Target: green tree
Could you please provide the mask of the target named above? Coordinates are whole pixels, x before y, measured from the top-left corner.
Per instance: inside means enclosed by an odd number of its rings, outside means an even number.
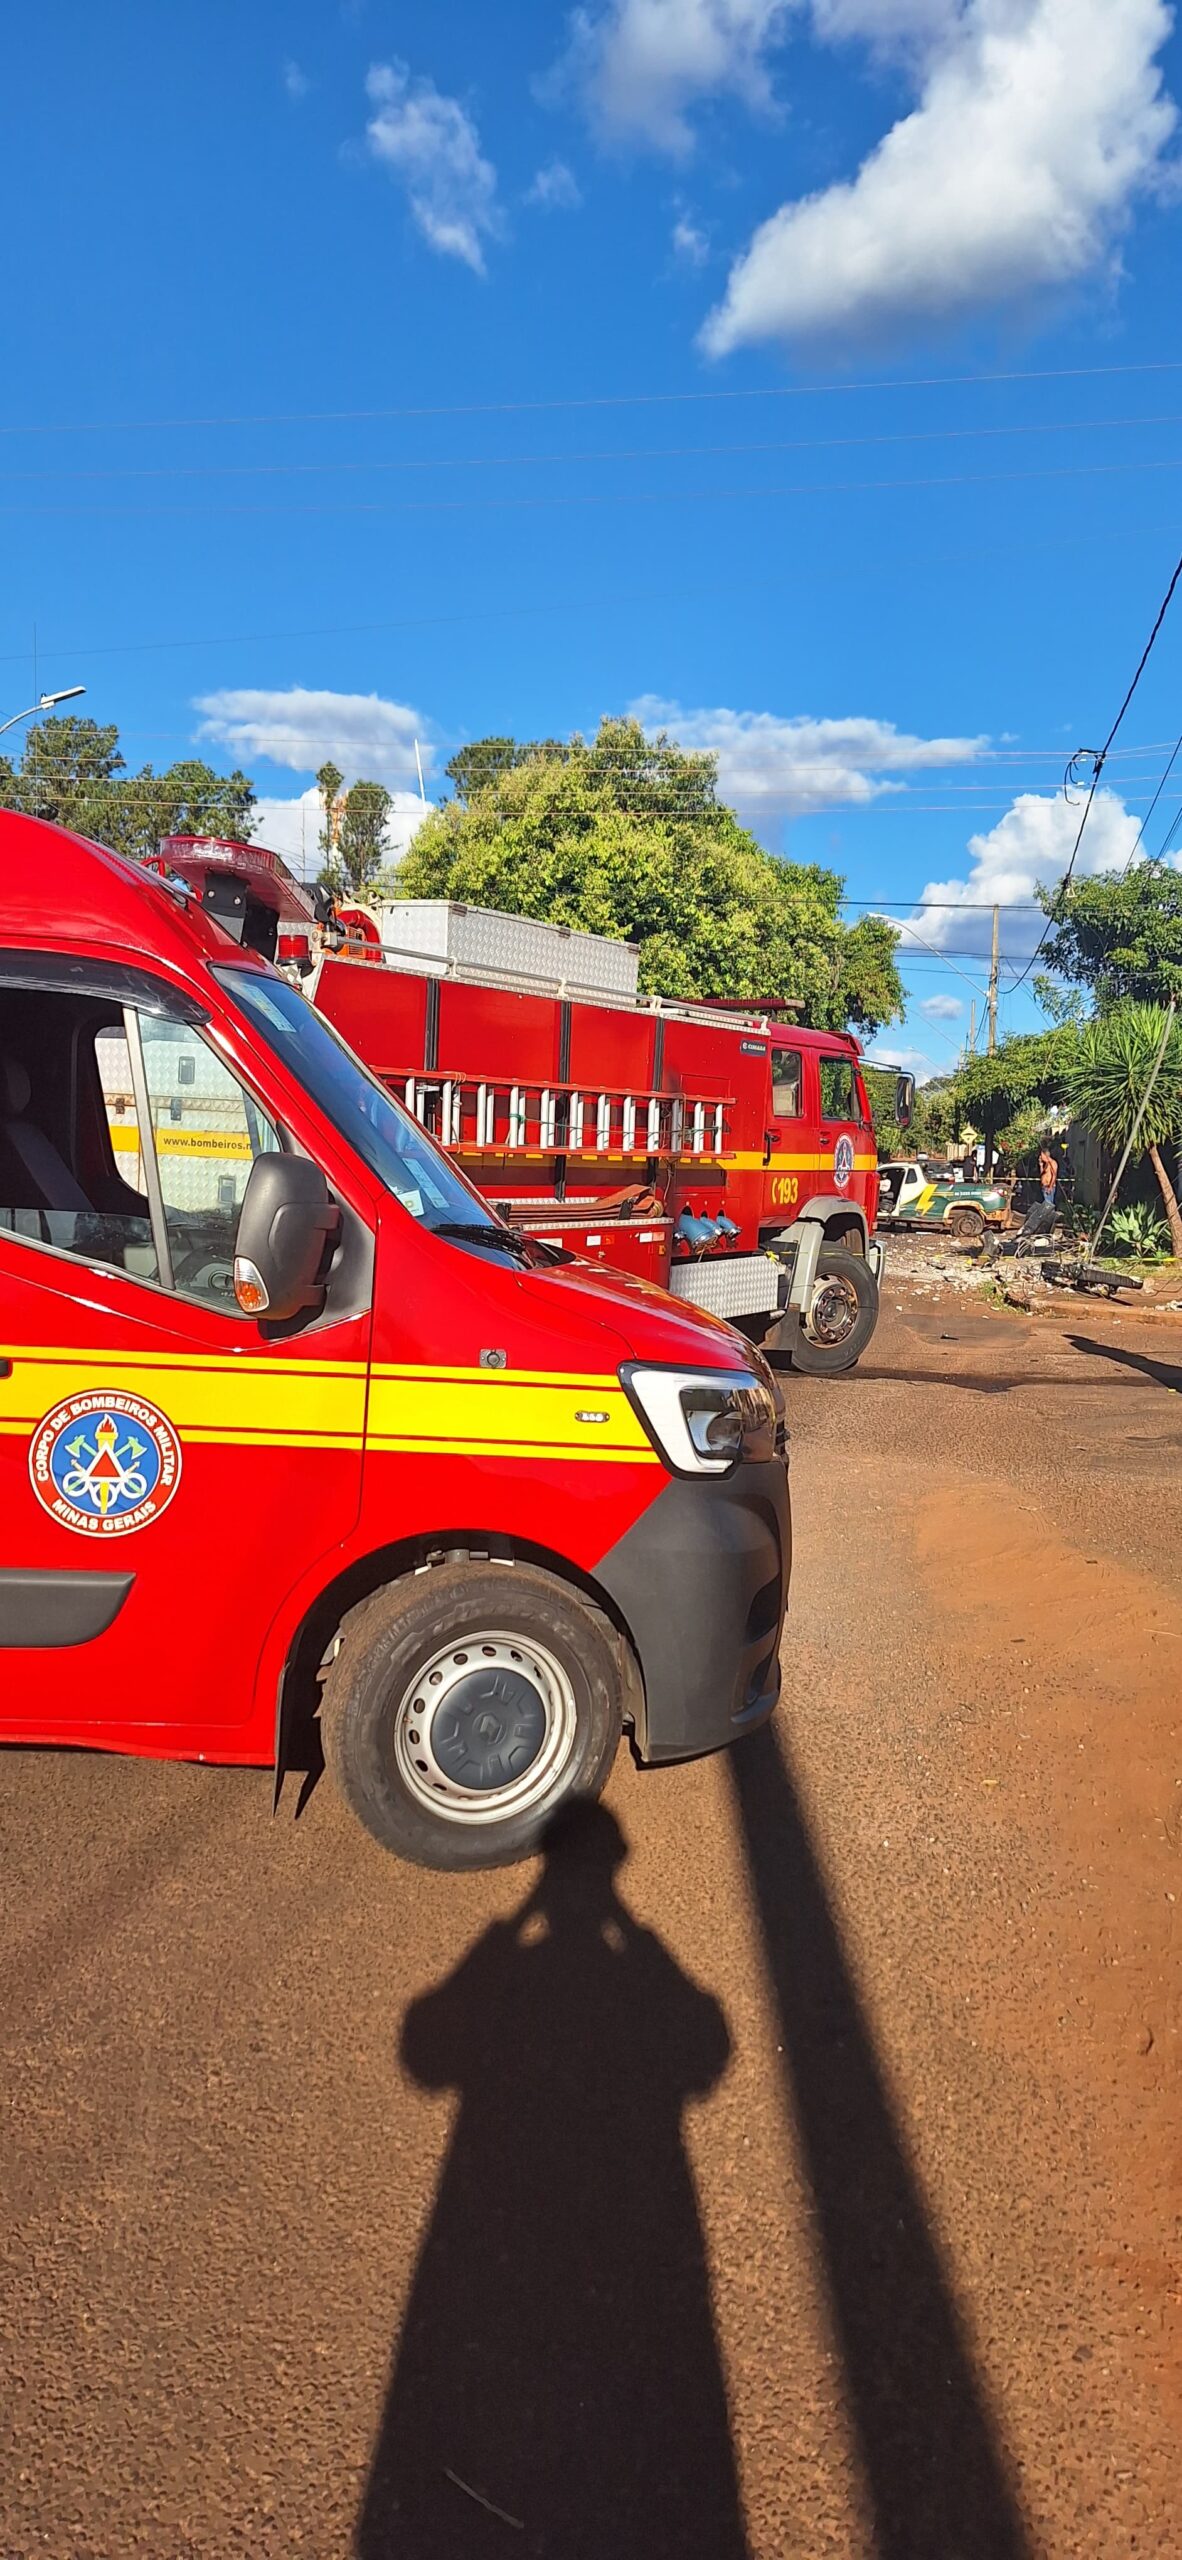
[[[203,760],[182,758],[158,777],[157,790],[162,812],[168,815],[169,825],[160,832],[220,836],[236,842],[248,841],[254,820],[255,794],[251,780],[237,767],[229,776],[218,774]]]
[[[999,1135],[1025,1106],[1036,1103],[1045,1108],[1066,1098],[1067,1078],[1078,1035],[1073,1022],[1066,1022],[1041,1033],[1017,1035],[1001,1043],[992,1055],[972,1055],[956,1070],[951,1083],[960,1120],[982,1131],[987,1148],[991,1150]]]
[[[960,1117],[947,1079],[935,1079],[916,1090],[911,1122],[904,1130],[894,1118],[897,1070],[864,1060],[863,1071],[871,1105],[879,1161],[888,1162],[927,1152],[943,1152],[959,1137]]]
[[[1065,893],[1039,889],[1040,904],[1055,921],[1044,949],[1049,970],[1091,993],[1100,1011],[1126,1000],[1160,1004],[1182,994],[1182,873],[1141,862],[1123,876],[1109,874],[1072,881]]]
[[[396,876],[399,895],[453,898],[637,942],[644,989],[673,996],[793,997],[814,1026],[876,1028],[903,1010],[893,928],[875,918],[848,929],[838,914],[843,882],[834,872],[769,856],[718,796],[716,758],[686,751],[665,736],[651,741],[636,721],[604,721],[593,741],[480,741],[458,757],[457,796],[431,813],[419,828]]]
[[[1182,1209],[1161,1152],[1182,1129],[1182,1020],[1174,1016],[1166,1039],[1168,1014],[1165,1008],[1127,1001],[1084,1025],[1066,1080],[1069,1099],[1078,1116],[1101,1144],[1119,1154],[1130,1139],[1164,1037],[1167,1043],[1137,1139],[1153,1166],[1169,1226],[1174,1256],[1182,1259]]]
[[[387,845],[387,829],[392,800],[389,791],[377,781],[358,780],[352,785],[344,801],[337,846],[337,858],[346,890],[359,897],[380,888]]]
[[[239,840],[249,836],[254,808],[253,785],[241,771],[222,776],[202,760],[183,759],[159,775],[149,764],[133,775],[127,772],[115,725],[61,716],[36,724],[28,733],[19,766],[0,763],[0,804],[54,821],[137,859],[155,851],[161,837],[170,834],[215,834]]]
[[[116,724],[98,724],[93,719],[62,715],[36,722],[26,733],[18,769],[8,765],[3,804],[92,836],[105,802],[110,799],[112,783],[126,771],[119,748]]]
[[[344,781],[343,773],[329,760],[317,770],[316,782],[322,798],[323,810],[319,842],[324,859],[317,883],[335,897],[341,895],[345,886],[343,870],[336,851],[337,835],[337,808]]]

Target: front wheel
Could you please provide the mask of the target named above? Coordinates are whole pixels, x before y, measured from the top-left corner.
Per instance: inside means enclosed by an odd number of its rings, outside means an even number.
[[[985,1231],[985,1218],[980,1209],[971,1204],[954,1208],[949,1212],[947,1223],[952,1233],[961,1239],[979,1242]]]
[[[538,1849],[555,1814],[573,1798],[595,1799],[606,1782],[620,1737],[627,1672],[626,1648],[600,1610],[557,1578],[533,1566],[484,1563],[441,1566],[381,1590],[350,1614],[323,1690],[321,1724],[326,1763],[350,1807],[380,1844],[418,1865],[451,1871],[511,1864]]]
[[[876,1278],[867,1261],[844,1246],[826,1245],[821,1248],[810,1306],[805,1313],[785,1315],[770,1347],[804,1374],[836,1374],[852,1368],[868,1345],[878,1320],[879,1296]]]

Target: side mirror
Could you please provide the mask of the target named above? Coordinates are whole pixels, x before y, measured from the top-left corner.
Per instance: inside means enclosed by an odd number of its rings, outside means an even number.
[[[307,1158],[270,1152],[256,1157],[247,1184],[239,1218],[234,1261],[234,1294],[241,1311],[279,1323],[320,1313],[325,1301],[328,1272],[341,1224],[341,1212],[319,1167]]]
[[[909,1127],[912,1119],[915,1093],[915,1078],[911,1073],[899,1072],[896,1079],[895,1120],[899,1127],[905,1129]]]

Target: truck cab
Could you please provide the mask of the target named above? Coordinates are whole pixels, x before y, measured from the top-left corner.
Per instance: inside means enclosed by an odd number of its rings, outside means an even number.
[[[383,1845],[429,1866],[468,1868],[528,1855],[564,1803],[602,1787],[624,1728],[641,1760],[670,1760],[729,1744],[772,1712],[791,1549],[781,1400],[770,1371],[725,1323],[513,1230],[454,1162],[268,958],[249,919],[62,831],[4,812],[0,833],[0,1739],[284,1768],[317,1719],[328,1764],[352,1808]]]

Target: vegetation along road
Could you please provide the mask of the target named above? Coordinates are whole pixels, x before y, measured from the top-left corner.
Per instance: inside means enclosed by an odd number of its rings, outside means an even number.
[[[6,1754],[1,1825],[8,2130],[0,2161],[5,2429],[0,2544],[5,2560],[231,2560],[231,2554],[550,2560],[1102,2560],[1176,2550],[1170,2492],[1179,2420],[1175,2157],[1182,1762],[1176,1727],[1182,1608],[1182,1326],[1128,1322],[1085,1301],[1040,1322],[896,1289],[868,1362],[850,1381],[791,1384],[799,1563],[778,1725],[726,1759],[640,1776],[621,1758],[604,1813],[539,1868],[455,1882],[388,1863],[321,1787],[269,1824],[270,1777],[49,1753]]]

